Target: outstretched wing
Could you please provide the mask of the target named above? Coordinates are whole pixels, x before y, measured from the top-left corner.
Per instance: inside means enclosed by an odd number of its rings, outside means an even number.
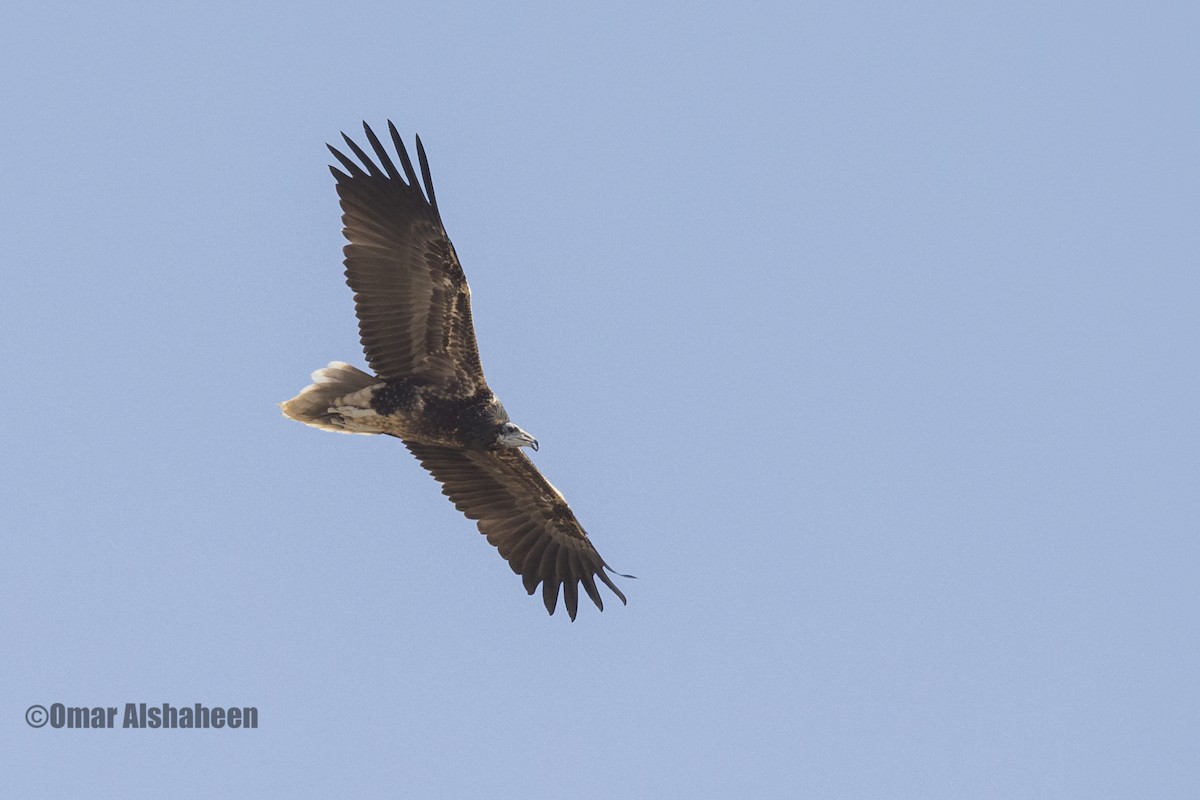
[[[595,582],[597,576],[625,604],[626,598],[605,573],[607,565],[595,549],[560,493],[544,478],[529,458],[517,448],[490,451],[450,449],[405,441],[408,448],[443,486],[443,492],[466,517],[477,521],[478,528],[522,578],[527,591],[531,596],[541,582],[546,609],[553,615],[561,584],[565,606],[572,620],[576,617],[580,584],[601,611],[604,606]]]
[[[403,176],[374,132],[364,123],[365,135],[379,162],[375,163],[355,142],[343,134],[347,146],[360,161],[360,165],[330,145],[329,149],[345,170],[329,167],[336,179],[348,245],[344,249],[347,281],[354,293],[361,340],[368,361],[378,377],[389,381],[412,376],[428,377],[436,390],[448,396],[469,396],[486,387],[472,323],[469,287],[452,245],[440,220],[425,152],[418,136],[416,143],[424,193],[403,142],[391,121],[387,125],[403,170]]]

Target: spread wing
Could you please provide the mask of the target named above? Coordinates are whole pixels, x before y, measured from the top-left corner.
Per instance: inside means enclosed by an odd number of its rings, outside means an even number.
[[[450,449],[405,441],[408,448],[443,486],[443,492],[466,517],[477,521],[478,528],[523,579],[526,590],[531,596],[541,582],[545,606],[552,615],[555,609],[561,584],[565,606],[572,620],[576,617],[580,584],[600,610],[604,607],[594,579],[598,577],[625,604],[626,598],[605,573],[607,565],[595,549],[560,493],[544,478],[529,458],[517,448],[490,451]]]
[[[330,150],[346,171],[330,167],[336,180],[348,245],[344,249],[347,281],[354,293],[361,340],[368,362],[379,377],[387,381],[422,375],[447,396],[469,396],[486,387],[478,353],[470,309],[470,291],[458,259],[440,219],[425,152],[418,136],[416,143],[424,193],[403,142],[390,120],[387,125],[403,170],[402,175],[375,133],[364,123],[365,135],[379,162],[375,163],[355,142],[343,134],[347,146],[360,161],[361,166],[330,145]]]

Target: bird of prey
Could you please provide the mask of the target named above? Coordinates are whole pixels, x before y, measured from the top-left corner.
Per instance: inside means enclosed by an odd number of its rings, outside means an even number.
[[[365,134],[376,160],[343,133],[344,141],[359,163],[329,145],[341,169],[331,166],[343,215],[345,277],[354,294],[361,343],[374,376],[338,360],[312,374],[313,383],[281,406],[285,416],[315,427],[343,433],[384,434],[397,437],[443,487],[442,492],[477,526],[533,594],[541,583],[545,607],[553,615],[560,587],[570,619],[576,618],[580,583],[597,608],[604,609],[596,577],[625,604],[626,598],[605,572],[608,568],[559,491],[546,479],[520,447],[538,448],[537,439],[512,422],[484,379],[473,326],[468,283],[440,217],[425,151],[419,137],[415,139],[421,180],[393,123],[387,125],[402,171],[396,165],[376,134],[364,123]]]

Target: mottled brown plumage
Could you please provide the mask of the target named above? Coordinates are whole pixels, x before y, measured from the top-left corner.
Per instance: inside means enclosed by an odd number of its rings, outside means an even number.
[[[625,603],[625,597],[606,574],[607,567],[561,495],[518,447],[538,447],[534,438],[513,424],[484,379],[474,332],[468,283],[440,218],[424,147],[416,138],[421,181],[392,122],[387,125],[403,171],[398,170],[383,144],[364,122],[364,131],[378,163],[344,133],[344,141],[359,163],[330,146],[342,170],[332,167],[343,212],[346,278],[354,293],[362,345],[375,377],[339,361],[313,374],[314,383],[282,406],[285,415],[314,426],[346,433],[382,433],[397,436],[443,486],[443,492],[480,530],[521,577],[529,595],[540,585],[547,611],[554,613],[560,588],[571,619],[576,617],[579,585],[600,609],[604,608],[595,580],[596,576]]]

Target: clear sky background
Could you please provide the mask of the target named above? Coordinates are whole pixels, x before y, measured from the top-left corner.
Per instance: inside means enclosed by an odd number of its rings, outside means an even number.
[[[0,797],[462,797],[1193,798],[1200,796],[1200,335],[1199,15],[1192,4],[1025,3],[521,4],[19,4],[0,25],[3,424],[0,562]],[[331,359],[362,364],[326,143],[389,118],[426,142],[444,219],[469,276],[485,372],[515,420],[542,440],[536,463],[563,491],[604,557],[621,572],[630,604],[550,616],[396,440],[328,435],[281,418],[277,407]],[[87,731],[28,727],[25,708],[55,702],[96,707],[136,702],[258,707],[257,731]]]

